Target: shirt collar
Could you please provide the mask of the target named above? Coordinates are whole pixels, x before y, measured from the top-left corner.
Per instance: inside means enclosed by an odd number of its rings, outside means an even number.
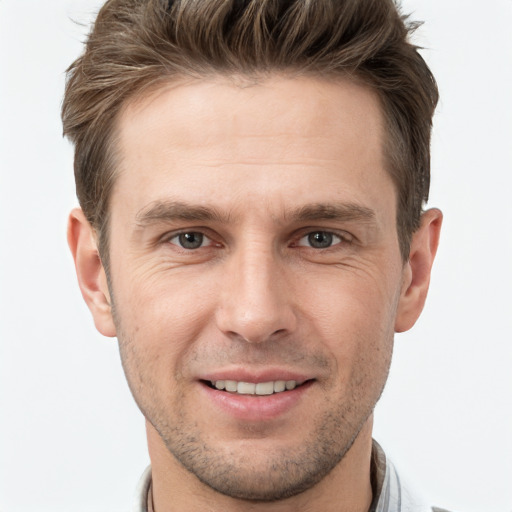
[[[401,480],[393,464],[386,456],[383,450],[377,442],[373,441],[371,461],[371,479],[373,498],[369,512],[431,512],[431,508],[422,503],[410,493]],[[151,482],[151,466],[148,466],[142,475],[136,489],[136,496],[132,512],[153,512]]]

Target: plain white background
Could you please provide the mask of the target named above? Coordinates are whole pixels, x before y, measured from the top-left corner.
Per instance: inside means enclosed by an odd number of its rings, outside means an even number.
[[[88,23],[101,3],[97,0],[4,0],[0,2],[0,494],[0,512],[118,512],[130,509],[134,486],[148,461],[143,420],[130,395],[120,367],[116,343],[97,334],[79,293],[65,239],[67,212],[75,205],[71,146],[61,138],[59,112],[64,82],[64,70],[80,52],[85,29],[70,20]],[[415,37],[439,82],[442,99],[434,122],[431,206],[439,206],[445,213],[444,229],[429,300],[422,317],[411,332],[398,336],[390,380],[376,412],[375,435],[404,475],[437,504],[459,512],[512,512],[512,29],[512,1],[407,0],[403,9],[426,22]]]

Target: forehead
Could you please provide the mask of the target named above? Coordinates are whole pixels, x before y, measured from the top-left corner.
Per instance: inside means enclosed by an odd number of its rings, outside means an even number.
[[[383,119],[377,95],[368,88],[345,79],[291,78],[274,76],[252,84],[240,83],[221,77],[171,84],[128,104],[120,116],[118,124],[121,161],[120,172],[115,188],[130,196],[135,190],[140,207],[154,200],[185,193],[200,202],[240,197],[249,192],[260,195],[262,200],[273,203],[277,207],[291,197],[304,197],[305,202],[321,202],[319,197],[313,197],[315,189],[321,194],[337,190],[340,199],[358,203],[357,193],[362,193],[370,181],[390,181],[384,172],[383,151]],[[394,197],[394,190],[387,186],[390,194]],[[125,195],[122,201],[132,200]],[[114,189],[113,202],[117,199]]]
[[[162,86],[148,95],[130,101],[122,113],[118,124],[124,141],[133,136],[138,137],[141,133],[139,129],[150,130],[155,137],[155,143],[159,144],[158,132],[166,122],[165,130],[173,135],[174,147],[197,150],[198,143],[210,143],[221,139],[225,142],[236,140],[240,137],[285,137],[299,145],[305,139],[316,139],[330,143],[329,136],[336,132],[346,143],[344,150],[358,135],[354,120],[365,130],[368,140],[380,141],[382,122],[381,108],[377,95],[368,87],[340,77],[327,79],[308,77],[289,78],[278,75],[255,81],[218,76],[201,79],[173,82]]]

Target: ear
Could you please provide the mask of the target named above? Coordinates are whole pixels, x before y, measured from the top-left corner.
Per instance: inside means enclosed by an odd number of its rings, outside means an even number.
[[[404,266],[404,277],[395,324],[395,332],[401,332],[409,330],[417,320],[424,306],[429,286],[432,265],[437,251],[442,221],[442,212],[436,209],[432,209],[423,213],[419,229],[413,234],[408,262]]]
[[[73,256],[80,289],[83,297],[91,312],[97,329],[101,334],[111,337],[117,336],[113,320],[110,296],[105,271],[98,250],[95,232],[80,208],[72,210],[69,216],[67,236],[69,246]]]

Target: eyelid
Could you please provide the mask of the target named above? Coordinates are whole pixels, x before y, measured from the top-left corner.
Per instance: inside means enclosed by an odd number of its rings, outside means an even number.
[[[291,246],[310,247],[306,244],[299,244],[300,241],[312,234],[321,232],[330,234],[340,239],[340,241],[335,243],[328,248],[334,247],[340,244],[350,244],[356,241],[356,237],[347,231],[325,228],[312,228],[308,227],[300,230],[294,237]],[[221,247],[225,243],[222,241],[218,241],[219,236],[215,234],[211,234],[211,229],[203,227],[195,227],[191,228],[184,228],[169,232],[160,237],[160,243],[170,243],[179,248],[185,249],[180,246],[179,243],[173,243],[172,240],[183,234],[190,233],[200,233],[206,240],[211,242],[206,245],[202,245],[200,248],[216,246],[217,247]],[[186,249],[187,251],[191,251],[191,249]]]
[[[349,244],[353,243],[357,239],[352,235],[346,231],[332,229],[320,228],[308,228],[304,230],[301,230],[295,238],[293,245],[303,247],[311,247],[307,244],[300,244],[299,242],[307,237],[312,234],[317,233],[324,233],[332,235],[340,239],[340,241],[332,244],[329,248],[335,247],[340,244]]]
[[[181,235],[189,233],[191,234],[194,233],[201,234],[204,238],[203,244],[197,249],[208,247],[219,246],[223,245],[221,243],[215,241],[215,237],[211,234],[211,230],[201,227],[193,227],[195,228],[183,229],[179,229],[175,231],[169,232],[163,235],[160,239],[160,243],[169,243],[178,248],[183,250],[190,251],[195,249],[186,249],[182,247],[177,243],[172,242],[173,239],[175,239]],[[206,245],[203,245],[205,241],[209,241]]]
[[[198,249],[210,246],[212,241],[208,236],[201,232],[197,231],[187,231],[178,233],[168,239],[168,243],[178,246],[180,249],[184,249],[189,251]],[[185,234],[198,234],[202,236],[201,246],[193,249],[182,247],[179,242],[179,237]],[[172,240],[178,239],[176,243]]]

